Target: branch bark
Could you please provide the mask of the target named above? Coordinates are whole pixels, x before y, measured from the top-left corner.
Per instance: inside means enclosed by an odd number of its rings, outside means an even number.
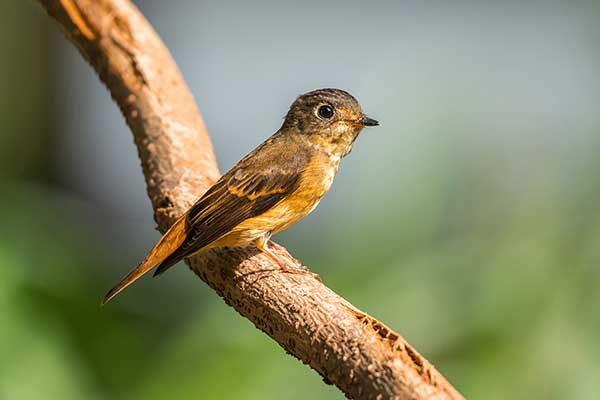
[[[374,318],[358,310],[310,274],[279,274],[279,267],[254,249],[222,248],[188,259],[189,267],[231,306],[280,344],[285,350],[313,368],[329,383],[334,384],[350,398],[365,399],[463,399],[435,368],[399,335]],[[163,233],[176,218],[188,209],[200,195],[218,179],[219,173],[208,134],[193,98],[167,49],[149,23],[129,0],[37,0],[62,27],[68,39],[78,47],[81,53],[97,72],[121,110],[133,134],[159,230]],[[282,246],[273,245],[279,256],[295,261]]]

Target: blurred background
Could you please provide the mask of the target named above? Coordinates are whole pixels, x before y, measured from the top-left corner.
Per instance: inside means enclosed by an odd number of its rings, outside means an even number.
[[[600,24],[600,4],[595,1],[302,1],[177,1],[141,0],[136,2],[170,48],[197,100],[212,137],[222,172],[278,128],[290,103],[299,94],[318,87],[341,87],[356,95],[368,114],[382,122],[379,128],[365,130],[343,165],[331,192],[314,213],[277,239],[340,294],[402,334],[469,399],[590,399],[600,394],[600,156]],[[276,399],[339,399],[343,396],[232,310],[182,264],[159,279],[143,279],[103,309],[98,304],[106,290],[139,261],[158,237],[131,134],[103,86],[89,67],[35,2],[2,1],[0,88],[0,399],[160,399],[167,398]]]

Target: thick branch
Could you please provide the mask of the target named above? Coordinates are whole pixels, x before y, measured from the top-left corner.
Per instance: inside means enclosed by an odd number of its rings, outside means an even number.
[[[253,249],[224,248],[215,250],[189,260],[191,269],[241,314],[274,339],[288,352],[308,364],[351,398],[444,399],[462,399],[460,395],[435,368],[400,336],[375,319],[359,311],[310,274],[282,274],[277,265]],[[128,0],[38,0],[48,12],[62,26],[67,35],[97,72],[121,110],[134,135],[156,220],[162,232],[198,198],[219,176],[210,141],[194,100],[169,53],[150,25]],[[284,248],[275,245],[278,255],[294,261]]]

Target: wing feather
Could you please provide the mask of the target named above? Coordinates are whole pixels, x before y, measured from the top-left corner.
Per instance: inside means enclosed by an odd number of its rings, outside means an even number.
[[[237,226],[246,220],[263,214],[283,200],[298,188],[302,172],[307,166],[311,158],[305,147],[286,139],[283,135],[275,134],[243,159],[212,186],[186,214],[186,229],[187,235],[181,246],[158,266],[156,274],[162,273],[177,261],[204,248],[224,236]]]
[[[188,222],[190,229],[188,236],[181,246],[182,250],[196,251],[218,239],[247,219],[260,215],[273,207],[296,189],[300,179],[300,171],[296,169],[269,169],[261,171],[250,172],[240,169],[231,176],[221,180],[211,188],[211,193],[207,193],[190,211],[188,215]]]
[[[184,257],[200,250],[225,235],[242,222],[250,218],[260,215],[269,210],[297,188],[300,176],[300,170],[271,170],[246,173],[239,169],[237,173],[222,178],[191,208],[186,217],[186,222],[188,233],[186,238],[178,249],[162,262],[156,270],[154,276],[160,275]]]
[[[103,304],[156,265],[160,263],[154,275],[158,275],[163,272],[183,258],[203,248],[225,235],[238,225],[248,219],[263,214],[298,189],[301,174],[307,165],[310,155],[305,149],[296,142],[288,140],[281,133],[276,133],[242,160],[205,193],[189,211],[176,222],[154,247],[144,261],[106,295]]]

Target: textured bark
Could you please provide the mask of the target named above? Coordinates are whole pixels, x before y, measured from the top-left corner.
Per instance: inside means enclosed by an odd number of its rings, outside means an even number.
[[[190,268],[230,305],[279,343],[285,350],[313,368],[329,383],[336,385],[349,397],[364,399],[463,399],[437,370],[399,335],[375,319],[358,310],[326,286],[312,274],[283,274],[277,265],[254,249],[221,248],[187,260]],[[63,28],[67,36],[97,72],[121,110],[134,135],[156,220],[162,233],[218,178],[219,173],[208,134],[194,100],[169,53],[153,29],[133,4],[126,0],[37,0]],[[297,263],[281,246],[273,245],[278,255]]]

